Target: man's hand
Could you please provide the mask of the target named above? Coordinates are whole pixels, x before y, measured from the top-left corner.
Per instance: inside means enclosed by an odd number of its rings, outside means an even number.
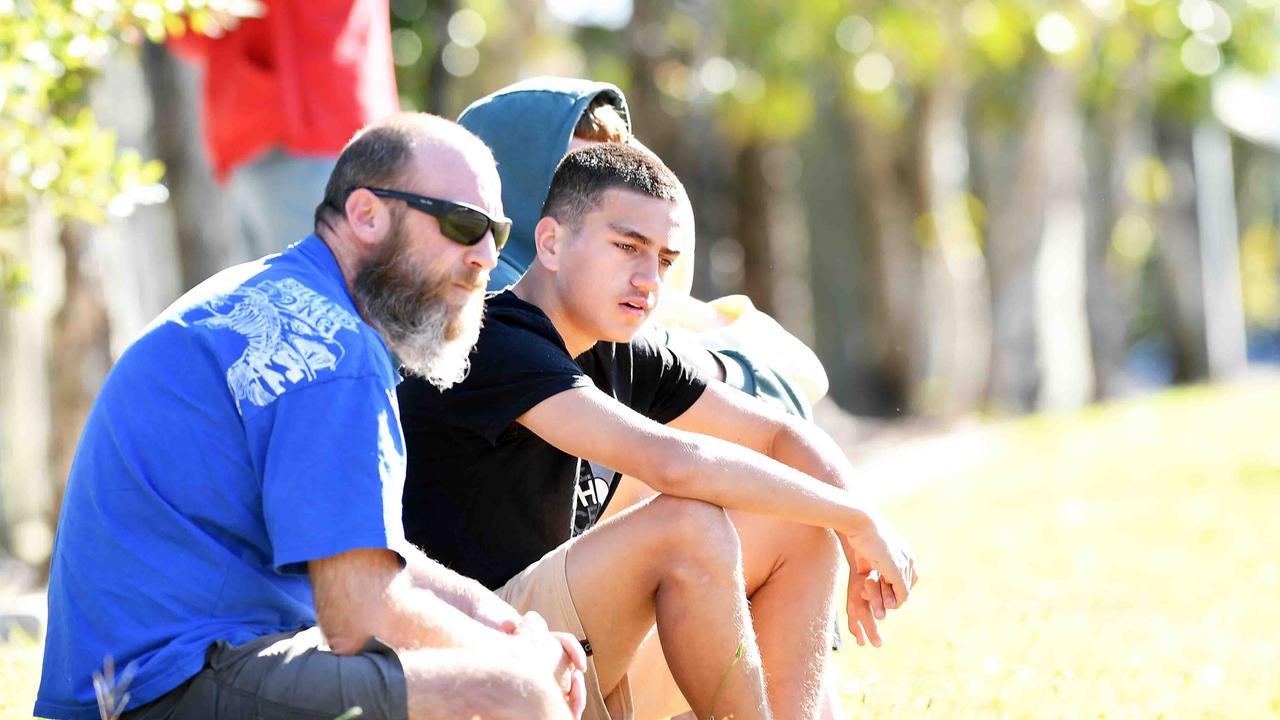
[[[557,685],[561,690],[570,709],[576,718],[580,717],[586,706],[586,696],[584,672],[586,668],[586,656],[577,638],[568,633],[549,631],[543,618],[537,612],[529,612],[523,617],[512,637],[524,642],[526,650],[538,664],[550,670]]]
[[[471,607],[463,611],[477,621],[491,628],[510,635],[516,633],[521,625],[521,617],[515,609],[492,593],[476,593]]]

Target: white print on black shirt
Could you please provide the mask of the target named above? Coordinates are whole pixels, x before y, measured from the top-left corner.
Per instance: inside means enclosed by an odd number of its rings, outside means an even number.
[[[574,508],[572,536],[576,537],[594,525],[601,515],[614,487],[620,478],[620,473],[599,464],[579,459],[577,466],[578,481],[574,492]]]

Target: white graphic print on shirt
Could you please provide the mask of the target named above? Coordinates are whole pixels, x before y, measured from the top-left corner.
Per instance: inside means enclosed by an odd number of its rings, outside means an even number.
[[[613,489],[621,478],[621,474],[603,465],[579,459],[577,472],[578,480],[574,495],[574,508],[572,536],[576,537],[587,530],[597,522],[611,496]]]
[[[340,329],[354,330],[359,326],[355,317],[326,298],[291,278],[264,281],[255,286],[243,286],[231,294],[203,304],[212,316],[196,322],[211,328],[228,328],[247,338],[248,344],[242,355],[227,371],[227,381],[241,413],[245,399],[258,407],[272,403],[291,384],[314,379],[320,370],[334,369],[343,356],[344,347],[333,338]]]

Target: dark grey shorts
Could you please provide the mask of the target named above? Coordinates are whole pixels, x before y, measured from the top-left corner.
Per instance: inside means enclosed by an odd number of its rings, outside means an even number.
[[[329,650],[318,627],[305,630],[268,635],[234,647],[221,640],[209,647],[204,668],[187,682],[157,700],[125,714],[123,720],[166,720],[173,718],[284,720],[332,720],[359,706],[361,720],[407,720],[407,696],[404,672],[394,650],[376,639],[371,639],[360,654],[340,657]]]

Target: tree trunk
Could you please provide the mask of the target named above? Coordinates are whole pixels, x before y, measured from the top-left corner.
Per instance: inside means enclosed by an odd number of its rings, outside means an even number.
[[[744,268],[743,289],[757,307],[772,316],[777,310],[774,295],[774,276],[778,271],[770,241],[771,207],[772,196],[765,176],[764,161],[767,148],[762,142],[754,141],[744,144],[737,153],[735,162],[733,199],[735,210],[733,236],[742,247]]]
[[[919,166],[927,179],[927,213],[920,220],[924,241],[922,251],[921,329],[925,344],[923,377],[916,392],[918,409],[930,415],[955,416],[978,409],[985,393],[991,341],[990,304],[986,271],[968,201],[969,163],[962,118],[964,101],[960,87],[945,75],[921,98],[927,98],[920,110],[924,117],[923,156]]]
[[[872,118],[854,113],[850,127],[856,148],[854,167],[860,197],[852,199],[865,213],[870,234],[867,245],[871,325],[875,346],[877,386],[883,389],[885,408],[892,415],[908,414],[913,410],[914,392],[922,372],[922,338],[919,300],[921,289],[921,250],[915,223],[927,210],[927,192],[921,158],[926,157],[924,112],[913,112],[899,131],[888,130]]]
[[[1230,139],[1224,128],[1209,120],[1195,129],[1193,137],[1198,215],[1200,219],[1200,256],[1204,294],[1206,349],[1209,377],[1214,380],[1230,379],[1243,373],[1247,362],[1239,248],[1239,234],[1234,186],[1234,171]]]
[[[1077,108],[1074,77],[1061,70],[1052,70],[1046,75],[1044,87],[1044,146],[1052,151],[1055,161],[1045,164],[1045,182],[1048,198],[1045,209],[1044,232],[1036,268],[1035,323],[1041,380],[1036,407],[1042,410],[1068,410],[1080,407],[1092,398],[1094,381],[1086,304],[1085,175],[1082,119]]]
[[[991,285],[993,336],[991,372],[987,394],[988,403],[996,410],[1025,413],[1034,410],[1040,386],[1035,318],[1036,299],[1035,270],[1042,243],[1046,202],[1045,131],[1046,71],[1041,71],[1031,80],[1025,103],[1028,109],[1015,123],[970,122],[972,158],[976,170],[974,186],[987,211],[986,252]]]
[[[1114,104],[1096,110],[1086,118],[1085,155],[1087,172],[1086,233],[1086,294],[1090,333],[1090,345],[1094,374],[1094,400],[1102,400],[1127,394],[1133,384],[1126,370],[1130,327],[1140,302],[1141,273],[1146,257],[1127,257],[1113,251],[1113,234],[1120,219],[1145,220],[1151,215],[1150,207],[1133,197],[1126,185],[1126,175],[1135,161],[1155,153],[1149,107],[1138,105],[1125,98]]]
[[[1127,349],[1127,330],[1132,311],[1130,305],[1134,298],[1132,278],[1127,284],[1110,261],[1113,230],[1124,211],[1123,169],[1130,159],[1121,151],[1117,119],[1100,111],[1088,117],[1084,140],[1088,195],[1086,205],[1086,304],[1088,315],[1091,357],[1094,373],[1093,399],[1102,400],[1123,394],[1126,387],[1125,364]]]
[[[458,0],[435,0],[430,3],[427,16],[432,34],[432,51],[429,64],[430,68],[427,78],[427,86],[422,94],[426,102],[424,112],[450,117],[449,96],[452,75],[443,67],[444,50],[450,41],[447,24],[458,9]]]
[[[886,415],[902,405],[902,397],[886,397],[879,381],[873,338],[868,328],[871,308],[869,247],[873,244],[873,229],[854,200],[863,196],[849,160],[855,153],[852,134],[837,107],[832,78],[815,94],[818,102],[814,125],[801,142],[805,170],[802,179],[812,243],[809,274],[814,307],[815,337],[814,348],[826,368],[830,384],[829,397],[846,409],[861,415]]]
[[[66,481],[85,420],[111,364],[108,318],[103,297],[98,255],[85,224],[73,221],[64,225],[57,238],[63,253],[64,301],[54,318],[50,344],[50,414],[51,428],[49,454],[50,474],[54,487],[50,526],[56,525]]]
[[[199,117],[201,104],[199,72],[179,61],[161,45],[148,43],[143,46],[142,65],[151,112],[150,136],[136,138],[153,144],[155,156],[166,165],[164,182],[168,190],[178,254],[181,290],[189,289],[228,265],[248,259],[248,250],[233,245],[226,219],[222,189],[215,183],[204,148]],[[120,117],[121,125],[138,125],[138,121]]]
[[[676,148],[677,129],[679,125],[665,110],[670,101],[665,98],[655,83],[658,66],[670,50],[658,39],[663,37],[662,29],[670,11],[670,0],[635,3],[632,20],[625,29],[627,63],[630,69],[630,80],[627,96],[633,128],[637,137],[664,160],[673,162],[679,159],[671,155]]]
[[[47,562],[53,535],[50,513],[56,511],[53,498],[64,479],[50,477],[50,354],[52,319],[62,302],[61,278],[63,266],[57,243],[58,228],[50,208],[39,202],[30,205],[23,226],[3,229],[0,239],[13,253],[13,261],[24,265],[34,278],[40,278],[16,302],[0,304],[0,493],[4,498],[4,516],[0,521],[4,536],[1,544],[15,557],[37,568]]]
[[[1191,128],[1173,121],[1157,121],[1155,135],[1157,149],[1170,174],[1171,190],[1168,200],[1157,211],[1158,238],[1156,245],[1164,317],[1172,357],[1173,379],[1180,383],[1208,377],[1209,367],[1205,334],[1204,297],[1199,245],[1199,225],[1196,211],[1195,182]]]

